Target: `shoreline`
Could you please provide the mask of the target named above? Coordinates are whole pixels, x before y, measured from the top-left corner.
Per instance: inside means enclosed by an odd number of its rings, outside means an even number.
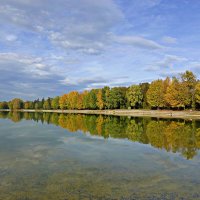
[[[57,113],[76,114],[97,114],[106,115],[121,116],[140,117],[148,117],[167,118],[181,118],[186,119],[184,118],[195,119],[200,119],[200,111],[192,111],[188,110],[186,111],[182,111],[162,110],[142,110],[134,109],[130,110],[126,109],[110,110],[44,110],[24,109],[16,110],[4,109],[0,109],[0,112],[7,111],[7,112],[11,111],[22,112],[39,112],[46,113],[44,112],[53,113]]]

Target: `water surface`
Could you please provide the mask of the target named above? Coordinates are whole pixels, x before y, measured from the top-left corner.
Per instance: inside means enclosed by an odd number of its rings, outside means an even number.
[[[10,113],[0,113],[0,199],[9,200],[39,200],[94,199],[200,199],[200,158],[199,154],[200,144],[200,121],[175,119],[176,120],[149,118],[139,118],[117,117],[97,115],[34,113]]]

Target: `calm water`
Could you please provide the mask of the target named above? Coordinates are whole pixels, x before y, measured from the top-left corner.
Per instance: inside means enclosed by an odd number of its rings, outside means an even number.
[[[38,113],[0,113],[0,200],[49,200],[104,199],[111,200],[124,199],[171,199],[200,199],[200,121],[170,120],[143,118],[116,117],[96,115],[76,115],[52,114],[48,113],[44,114]]]

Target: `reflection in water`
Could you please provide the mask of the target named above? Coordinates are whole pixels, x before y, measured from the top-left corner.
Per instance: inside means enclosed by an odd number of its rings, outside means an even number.
[[[147,118],[139,118],[117,117],[97,115],[84,115],[48,113],[6,113],[0,113],[0,118],[11,119],[14,123],[8,120],[0,119],[0,200],[95,200],[130,200],[137,199],[152,200],[200,199],[200,195],[199,191],[200,185],[199,169],[200,163],[198,152],[200,144],[200,124],[198,121],[170,120],[162,120]],[[169,152],[178,152],[178,154],[168,153]],[[160,149],[165,149],[165,151],[160,151]],[[63,129],[56,126],[64,127]],[[41,123],[33,123],[37,121]],[[55,126],[47,124],[54,124]]]
[[[112,137],[113,138],[121,138],[145,144],[149,144],[154,147],[160,149],[164,149],[169,152],[180,153],[184,157],[188,159],[194,158],[200,148],[200,125],[199,121],[188,121],[181,119],[177,119],[173,120],[167,119],[137,118],[120,117],[97,115],[68,114],[50,113],[40,113],[4,112],[0,112],[0,118],[9,118],[14,122],[18,122],[23,119],[30,120],[45,122],[49,124],[53,124],[61,127],[71,132],[76,132],[79,130],[85,133],[89,133],[92,135],[97,135],[106,138]]]

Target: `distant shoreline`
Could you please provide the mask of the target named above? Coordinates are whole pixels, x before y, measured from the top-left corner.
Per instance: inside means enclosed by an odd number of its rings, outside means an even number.
[[[134,109],[130,110],[126,109],[110,110],[44,110],[24,109],[16,110],[4,109],[0,109],[1,113],[3,111],[7,111],[26,112],[40,112],[55,113],[82,114],[99,114],[106,115],[123,116],[142,117],[148,117],[167,118],[185,118],[200,119],[200,111],[188,111],[190,110],[185,111],[181,111],[163,110],[139,110]]]

